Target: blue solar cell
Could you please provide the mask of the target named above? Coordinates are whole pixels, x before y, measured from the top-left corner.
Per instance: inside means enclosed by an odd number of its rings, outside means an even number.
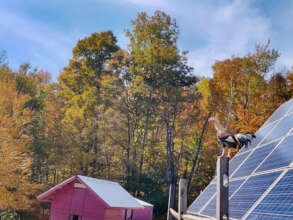
[[[206,207],[200,214],[208,216],[216,216],[216,196],[214,196],[214,197]],[[230,197],[241,184],[244,180],[242,179],[243,180],[238,180],[229,182],[229,195]]]
[[[282,172],[273,172],[275,173],[264,174],[256,176],[253,176],[248,179],[247,182],[242,185],[238,192],[237,191],[230,200],[229,203],[229,213],[230,217],[238,219],[242,218],[242,217],[268,188],[280,174]]]
[[[293,136],[287,136],[272,153],[257,170],[256,172],[264,171],[282,167],[290,165],[290,164],[293,160]]]
[[[255,151],[242,165],[236,172],[232,177],[233,178],[250,175],[252,172],[263,160],[273,149],[277,144],[279,142],[275,142],[268,144],[257,149]]]
[[[283,116],[287,113],[291,111],[293,106],[293,99],[290,100],[279,107],[266,122],[264,125],[265,126],[271,122],[277,120]]]
[[[190,206],[187,211],[190,213],[192,213],[197,214],[210,198],[215,194],[216,190],[216,184],[209,184],[207,187],[197,198]]]
[[[234,156],[232,160],[229,163],[229,175],[231,175],[237,167],[241,164],[244,159],[248,156],[249,152],[246,152],[248,153],[244,153],[239,155]]]
[[[241,148],[242,149],[238,152],[244,152],[253,148],[257,146],[264,138],[265,137],[271,132],[274,127],[278,122],[272,122],[271,124],[265,127],[266,126],[262,126],[256,133],[255,132],[256,138],[252,140],[251,144],[246,148],[245,147]]]
[[[252,212],[247,219],[293,219],[293,170],[289,170],[281,179],[276,185],[264,198],[256,208]]]
[[[250,220],[292,220],[292,217],[291,216],[287,217],[289,216],[274,216],[271,214],[264,214],[260,215],[256,214],[252,214],[248,216],[249,217],[245,219]]]
[[[269,135],[268,134],[264,140],[263,140],[262,144],[265,143],[269,142],[278,138],[280,138],[288,133],[289,131],[293,126],[293,114],[290,114],[279,122],[272,130]]]
[[[201,215],[210,216],[216,216],[216,196],[213,197],[213,198],[203,211],[200,213]]]

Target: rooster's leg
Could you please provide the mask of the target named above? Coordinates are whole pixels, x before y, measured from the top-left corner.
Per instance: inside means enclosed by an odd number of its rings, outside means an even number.
[[[230,156],[231,152],[231,148],[229,148],[228,151],[228,158],[231,158],[231,154]]]
[[[222,149],[221,147],[222,152],[221,156],[222,158],[225,154],[225,145],[222,145]]]

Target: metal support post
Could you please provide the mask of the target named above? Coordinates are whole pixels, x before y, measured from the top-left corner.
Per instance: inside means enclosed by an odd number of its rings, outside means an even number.
[[[217,220],[220,220],[229,219],[229,168],[229,158],[223,157],[218,157],[217,164],[217,183],[216,204],[216,212]]]

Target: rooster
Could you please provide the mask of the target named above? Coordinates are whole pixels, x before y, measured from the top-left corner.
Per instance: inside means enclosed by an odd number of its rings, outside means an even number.
[[[213,124],[217,132],[217,138],[222,148],[222,152],[221,156],[224,156],[225,152],[225,148],[227,145],[229,149],[228,152],[228,156],[230,159],[231,155],[231,148],[240,148],[244,146],[247,147],[250,143],[252,139],[256,137],[254,134],[250,133],[243,133],[245,134],[239,133],[235,135],[231,132],[223,127],[216,118],[212,117],[210,119],[209,117],[209,122]]]
[[[244,145],[246,149],[247,148],[249,144],[250,146],[252,139],[256,138],[256,135],[252,133],[246,132],[248,133],[241,134],[243,133],[239,133],[234,136],[238,139],[238,140],[240,144],[239,148],[240,147],[241,149]]]

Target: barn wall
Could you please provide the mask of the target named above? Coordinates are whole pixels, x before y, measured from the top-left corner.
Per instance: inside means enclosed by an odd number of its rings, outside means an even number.
[[[98,219],[104,219],[105,212],[106,208],[104,201],[98,198],[97,197],[91,190],[87,189],[87,191],[84,202],[84,207],[83,211],[85,220],[91,220],[94,218],[95,220]]]
[[[134,210],[133,216],[133,220],[152,220],[153,208],[151,207],[144,207],[144,209],[138,209]]]
[[[51,201],[50,218],[52,220],[56,220],[61,219],[59,220],[68,219],[68,215],[70,214],[71,194],[72,184],[69,184],[60,190],[55,193],[54,196],[52,203]]]
[[[104,219],[105,209],[105,203],[101,199],[97,198],[93,192],[87,188],[86,189],[78,188],[74,188],[74,183],[79,182],[76,181],[66,186],[59,191],[57,191],[51,204],[50,219],[53,220],[68,220],[70,215],[81,215],[83,220],[89,220]]]
[[[109,208],[105,210],[105,213],[104,220],[124,220],[124,214],[123,216],[124,212],[123,209],[113,208]]]

